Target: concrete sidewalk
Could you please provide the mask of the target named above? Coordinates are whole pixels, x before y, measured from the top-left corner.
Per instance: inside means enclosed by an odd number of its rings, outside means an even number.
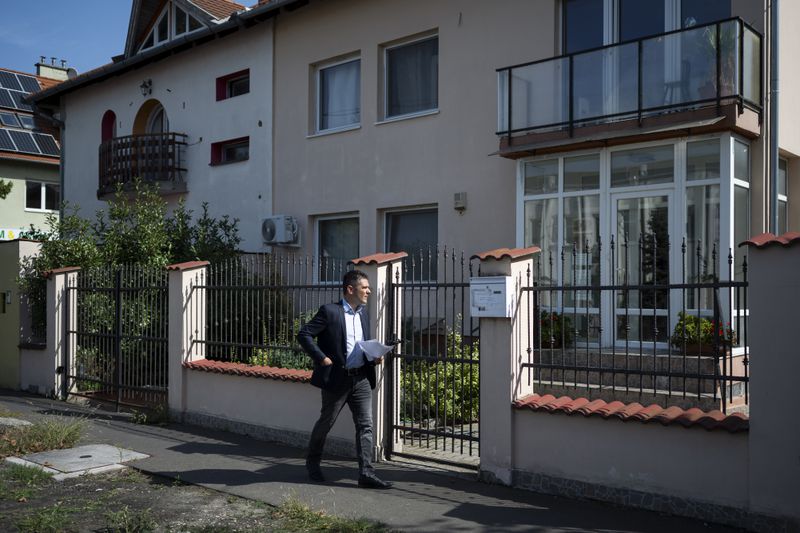
[[[277,506],[289,497],[295,497],[314,508],[342,516],[367,517],[403,531],[560,531],[705,532],[734,530],[697,521],[591,502],[572,500],[480,483],[470,477],[454,475],[392,462],[378,464],[379,476],[396,483],[393,489],[382,491],[359,489],[356,484],[357,470],[354,461],[334,457],[322,463],[328,483],[316,484],[307,481],[302,450],[273,444],[234,434],[178,424],[163,427],[134,424],[128,416],[13,392],[0,390],[0,406],[28,420],[49,414],[87,417],[90,423],[83,443],[109,444],[148,454],[148,458],[129,465],[148,473],[172,478]]]

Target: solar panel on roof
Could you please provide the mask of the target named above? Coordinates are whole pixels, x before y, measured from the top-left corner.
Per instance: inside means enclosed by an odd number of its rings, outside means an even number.
[[[6,112],[0,112],[0,123],[6,126],[16,127],[20,127],[20,123],[17,117],[14,113]]]
[[[0,129],[0,150],[16,151],[16,148],[10,138],[8,131]]]
[[[17,147],[17,151],[38,154],[40,153],[40,151],[35,143],[31,133],[22,131],[10,130],[8,131]]]
[[[0,89],[0,107],[12,108],[16,108],[16,107],[10,93],[7,89]]]
[[[14,103],[14,107],[21,110],[27,111],[31,111],[33,110],[32,106],[24,102],[23,103],[23,98],[28,95],[25,92],[9,90],[9,92],[12,98]]]
[[[16,90],[21,90],[23,89],[18,80],[17,76],[13,73],[4,71],[0,71],[0,87]]]
[[[60,152],[57,144],[53,136],[48,134],[44,134],[34,133],[33,135],[36,142],[42,153],[46,155],[58,156]]]
[[[19,74],[17,74],[17,77],[22,86],[22,90],[29,93],[37,92],[42,89],[38,81],[35,77]]]

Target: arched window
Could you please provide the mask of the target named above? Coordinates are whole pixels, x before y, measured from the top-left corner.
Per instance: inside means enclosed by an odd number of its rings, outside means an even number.
[[[104,142],[116,137],[116,117],[115,113],[111,110],[107,110],[104,114],[102,119],[101,126],[101,141]]]
[[[167,115],[162,105],[158,104],[152,110],[148,118],[146,129],[146,133],[156,134],[161,133],[165,133],[169,131],[169,123]]]

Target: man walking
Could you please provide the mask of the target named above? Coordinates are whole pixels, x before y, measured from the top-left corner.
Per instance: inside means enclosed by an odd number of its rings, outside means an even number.
[[[315,363],[311,383],[321,389],[322,403],[320,416],[313,428],[310,439],[306,465],[310,479],[319,482],[325,481],[320,464],[326,437],[345,404],[349,406],[356,430],[356,445],[359,468],[358,486],[369,488],[389,488],[392,484],[377,478],[371,462],[373,443],[372,410],[372,390],[375,386],[376,378],[375,365],[382,363],[381,359],[368,361],[357,342],[366,339],[369,332],[369,323],[365,308],[371,291],[367,274],[355,269],[346,273],[343,279],[343,300],[321,306],[314,318],[302,327],[297,336],[299,343]]]

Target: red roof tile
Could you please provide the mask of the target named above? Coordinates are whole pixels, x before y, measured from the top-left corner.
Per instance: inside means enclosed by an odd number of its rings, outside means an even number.
[[[273,379],[303,383],[310,382],[311,376],[311,371],[287,369],[263,366],[255,366],[238,363],[214,361],[206,359],[183,363],[183,367],[189,369],[231,375],[235,375],[268,379]]]
[[[379,253],[366,256],[352,260],[351,263],[355,265],[362,265],[375,264],[379,265],[384,264],[404,258],[408,255],[406,252],[397,252],[395,253]]]
[[[796,243],[800,243],[800,232],[787,232],[780,236],[776,236],[771,233],[764,233],[753,237],[739,244],[740,247],[746,245],[760,248],[771,245],[780,245],[786,247]]]
[[[190,0],[193,4],[207,12],[217,19],[222,19],[228,17],[234,12],[245,10],[245,6],[229,0]]]
[[[535,254],[540,252],[540,247],[535,247],[523,248],[500,248],[472,255],[472,259],[478,259],[483,260],[491,258],[491,259],[500,260],[504,258],[516,259],[522,257]]]
[[[165,268],[170,271],[179,271],[188,270],[205,266],[209,265],[209,261],[191,261],[175,264],[169,265]]]
[[[573,399],[567,396],[556,398],[552,395],[542,395],[534,394],[513,402],[513,408],[552,413],[563,413],[568,415],[578,413],[586,417],[599,416],[606,419],[615,418],[625,421],[638,421],[644,423],[655,421],[665,426],[678,424],[686,428],[698,426],[710,431],[719,429],[734,433],[749,430],[749,418],[741,413],[726,415],[717,410],[707,412],[696,408],[684,409],[674,406],[665,409],[655,404],[645,407],[638,403],[625,404],[619,401],[607,402],[603,400],[590,401],[585,398]]]

